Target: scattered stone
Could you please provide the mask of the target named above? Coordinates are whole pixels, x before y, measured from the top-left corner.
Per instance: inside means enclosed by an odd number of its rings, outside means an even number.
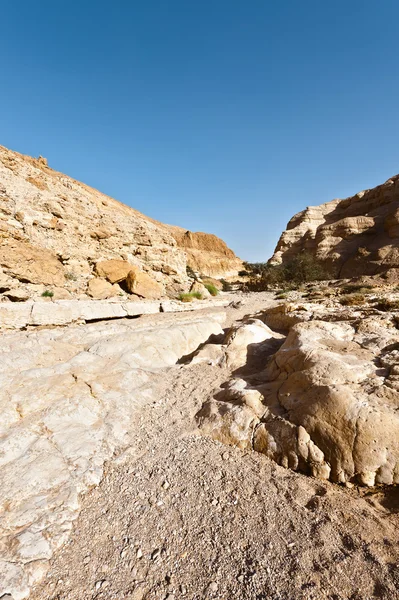
[[[160,549],[157,549],[153,551],[151,555],[151,559],[155,561],[156,560],[158,559],[161,553]]]

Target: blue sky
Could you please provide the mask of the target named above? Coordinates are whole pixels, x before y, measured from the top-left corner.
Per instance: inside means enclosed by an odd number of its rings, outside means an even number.
[[[2,59],[0,69],[0,144],[33,156],[46,155],[51,166],[89,184],[160,221],[220,235],[244,260],[267,260],[290,217],[307,206],[346,196],[380,183],[399,171],[399,2],[392,0],[335,0],[329,3],[318,0],[213,0],[81,1],[22,0],[2,3]]]

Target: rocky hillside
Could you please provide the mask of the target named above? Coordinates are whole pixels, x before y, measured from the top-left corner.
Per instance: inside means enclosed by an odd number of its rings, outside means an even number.
[[[44,158],[35,159],[0,147],[0,292],[5,300],[25,300],[48,294],[55,299],[74,297],[105,299],[114,296],[141,298],[157,298],[176,295],[188,289],[190,284],[186,274],[187,260],[184,244],[178,244],[166,226],[153,220],[88,186],[51,169]],[[215,243],[209,249],[209,261],[204,246],[202,252],[204,259],[220,277],[231,272],[230,258],[235,256],[216,236],[210,236]],[[219,248],[226,248],[226,252],[219,252]]]
[[[308,207],[290,220],[278,243],[271,262],[276,263],[287,262],[300,251],[306,250],[325,262],[333,275],[344,278],[353,276],[382,274],[390,270],[390,275],[394,278],[399,276],[399,221],[399,175],[396,175],[383,184],[372,189],[360,192],[354,196],[343,200],[336,200],[314,207]]]
[[[243,263],[225,243],[223,240],[212,234],[197,232],[192,232],[176,226],[168,226],[169,231],[176,241],[179,248],[183,249],[187,256],[187,263],[194,271],[210,277],[232,277],[237,276],[239,271],[243,268]]]

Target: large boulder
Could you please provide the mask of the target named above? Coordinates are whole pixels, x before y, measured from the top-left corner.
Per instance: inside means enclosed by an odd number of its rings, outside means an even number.
[[[163,290],[162,286],[148,275],[147,274],[136,269],[131,269],[126,279],[126,284],[127,290],[131,293],[146,299],[159,299],[163,294]]]
[[[0,265],[6,274],[22,282],[26,282],[34,284],[42,284],[52,286],[62,286],[65,282],[64,267],[55,254],[47,249],[36,247],[27,242],[10,238],[2,242],[0,249]]]
[[[101,261],[97,263],[95,269],[98,276],[106,279],[112,284],[120,282],[126,279],[129,273],[134,267],[128,262],[123,260],[114,259],[110,259],[112,260]]]
[[[100,278],[94,278],[89,281],[87,291],[88,295],[95,299],[102,300],[113,297],[117,295],[117,291],[113,285],[104,279]]]

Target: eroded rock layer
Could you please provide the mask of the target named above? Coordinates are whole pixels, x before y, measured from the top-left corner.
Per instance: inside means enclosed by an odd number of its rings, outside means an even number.
[[[243,263],[225,243],[223,240],[212,234],[197,232],[193,232],[174,226],[168,226],[168,229],[177,242],[178,247],[183,248],[187,256],[187,264],[194,271],[209,277],[232,277],[237,276],[239,271],[243,268]]]
[[[205,346],[194,360],[232,361],[237,373],[216,396],[206,403],[198,416],[202,431],[223,442],[263,453],[283,466],[341,483],[357,483],[368,486],[399,484],[399,349],[398,312],[382,313],[377,310],[330,309],[311,304],[299,306],[283,305],[260,314],[259,318],[245,323],[229,333],[222,346]],[[290,328],[283,345],[269,358],[272,339],[276,344],[281,337],[263,323],[278,323],[280,329]],[[251,353],[261,353],[257,364],[251,364]]]
[[[343,200],[336,200],[314,207],[308,207],[290,220],[278,243],[271,261],[275,263],[287,262],[299,252],[308,251],[324,262],[334,276],[343,278],[364,275],[373,275],[383,273],[391,269],[399,269],[399,178],[398,174],[383,184],[372,189],[360,192],[354,196]],[[399,270],[395,276],[399,279]]]

